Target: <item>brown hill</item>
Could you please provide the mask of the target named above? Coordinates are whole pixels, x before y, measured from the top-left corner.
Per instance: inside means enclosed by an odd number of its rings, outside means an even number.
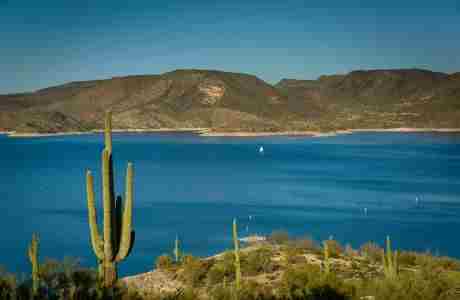
[[[339,128],[379,128],[402,127],[423,127],[427,128],[442,127],[460,127],[460,78],[459,73],[449,75],[447,74],[415,69],[405,69],[401,70],[384,70],[354,71],[346,75],[321,76],[317,81],[283,79],[276,86],[292,103],[296,103],[298,109],[309,107],[319,112],[311,121],[324,127]]]
[[[293,130],[325,130],[347,128],[421,127],[460,127],[460,73],[448,74],[413,69],[403,70],[387,70],[355,71],[345,75],[322,76],[317,80],[302,80],[284,79],[273,86],[252,75],[206,70],[178,70],[158,75],[127,76],[95,81],[74,82],[29,93],[5,95],[0,95],[0,130],[15,130],[19,132],[42,132],[83,131],[101,127],[103,114],[108,109],[113,110],[115,126],[122,129],[187,128],[204,127],[219,131],[270,131]]]

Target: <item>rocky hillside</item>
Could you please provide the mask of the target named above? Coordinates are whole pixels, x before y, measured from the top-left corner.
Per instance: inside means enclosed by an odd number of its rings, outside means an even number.
[[[318,80],[303,80],[283,79],[276,86],[279,91],[289,99],[289,103],[294,106],[290,109],[306,112],[313,111],[317,114],[310,114],[309,119],[312,123],[328,128],[394,128],[398,127],[445,128],[460,127],[460,72],[451,75],[423,70],[407,69],[405,70],[384,70],[354,71],[346,75],[321,76]]]
[[[186,128],[210,128],[216,131],[272,131],[295,130],[327,130],[351,128],[428,127],[460,127],[460,73],[447,74],[415,69],[411,70],[389,70],[355,71],[345,75],[322,76],[317,80],[302,80],[284,79],[273,86],[252,75],[206,70],[178,70],[158,75],[117,77],[105,80],[74,82],[29,93],[0,95],[0,131],[40,132],[83,131],[100,128],[102,124],[103,112],[109,109],[113,111],[115,126],[121,129]]]
[[[375,243],[366,243],[359,249],[354,249],[349,245],[344,248],[335,240],[325,241],[329,249],[327,253],[310,239],[299,239],[274,242],[258,242],[242,248],[239,255],[242,275],[241,289],[239,299],[344,299],[419,299],[458,299],[459,291],[457,286],[460,282],[459,261],[446,257],[438,257],[425,253],[401,251],[396,254],[388,247],[386,252]],[[164,255],[157,258],[155,269],[150,272],[124,278],[123,282],[132,290],[136,291],[145,299],[235,299],[234,291],[235,281],[235,259],[233,251],[226,251],[215,256],[201,259],[187,255],[178,262],[174,262],[170,256]],[[382,265],[382,253],[387,257],[394,257],[395,269],[390,273],[388,265]]]

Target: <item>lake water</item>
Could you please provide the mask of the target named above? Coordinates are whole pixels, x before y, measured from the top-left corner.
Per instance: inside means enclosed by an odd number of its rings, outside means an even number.
[[[185,252],[201,256],[212,254],[231,247],[231,222],[234,217],[239,218],[240,236],[249,233],[267,234],[276,229],[284,229],[296,236],[311,235],[318,241],[332,236],[341,242],[357,246],[370,240],[383,244],[386,235],[390,235],[395,247],[419,250],[460,257],[460,135],[423,133],[357,133],[323,138],[295,137],[232,138],[201,137],[190,134],[114,134],[114,155],[117,193],[123,193],[126,162],[133,161],[135,169],[134,225],[136,232],[136,241],[132,254],[120,265],[122,274],[132,274],[151,270],[155,257],[163,253],[171,253],[177,233]],[[85,189],[85,169],[94,171],[97,199],[100,206],[100,162],[103,140],[101,135],[34,138],[9,138],[0,135],[0,263],[13,273],[29,272],[26,249],[32,233],[37,231],[40,236],[40,257],[60,258],[65,256],[80,257],[84,266],[95,266],[95,259],[89,243]],[[264,146],[265,154],[259,154],[259,146]]]

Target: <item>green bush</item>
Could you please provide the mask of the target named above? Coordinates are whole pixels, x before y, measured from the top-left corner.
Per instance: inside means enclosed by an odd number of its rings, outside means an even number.
[[[321,274],[319,266],[306,264],[301,266],[295,267],[296,268],[291,267],[286,270],[282,276],[281,283],[281,289],[282,295],[287,296],[301,293],[307,285],[309,283],[316,279]]]
[[[255,250],[248,253],[244,258],[242,262],[242,266],[243,272],[246,275],[252,276],[257,274],[271,272],[273,267],[271,259],[272,255],[272,251],[268,248],[260,248]]]
[[[233,300],[237,299],[242,300],[270,300],[281,299],[276,296],[273,291],[273,288],[265,286],[253,281],[243,282],[241,289],[238,291],[235,290],[234,286],[230,285],[224,286],[219,286],[215,287],[210,291],[210,295],[212,300]]]
[[[274,293],[273,288],[260,284],[254,281],[248,281],[243,284],[241,289],[238,293],[238,299],[241,300],[273,300],[277,299],[277,298]]]
[[[403,266],[415,266],[417,261],[417,254],[414,252],[404,251],[400,251],[402,252],[398,253],[398,263]]]
[[[427,272],[421,271],[400,274],[398,280],[376,279],[372,280],[365,286],[360,287],[359,293],[362,296],[374,295],[376,300],[397,300],[401,299],[408,300],[452,300],[459,299],[459,297],[456,283],[448,278],[444,272],[435,272],[431,270]]]
[[[209,285],[213,285],[218,284],[223,282],[226,277],[227,279],[228,274],[227,271],[222,263],[215,263],[210,269],[207,275],[207,281]]]
[[[335,275],[332,273],[326,275],[320,272],[319,266],[306,264],[295,268],[289,268],[282,276],[280,292],[282,299],[316,299],[320,300],[324,299],[331,300],[340,300],[351,299],[355,294],[353,285],[346,284],[342,281],[337,279]]]

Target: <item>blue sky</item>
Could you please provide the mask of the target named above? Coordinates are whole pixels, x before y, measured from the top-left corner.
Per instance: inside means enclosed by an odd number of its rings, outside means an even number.
[[[450,73],[460,71],[460,3],[455,0],[432,1],[418,0],[355,1],[349,0],[297,1],[293,0],[273,1],[216,1],[158,1],[154,0],[144,1],[86,1],[46,1],[0,0],[0,94],[33,90],[70,81],[95,79],[132,74],[156,74],[179,68],[193,68],[216,69],[254,74],[273,84],[282,78],[314,79],[323,74],[342,73],[357,69],[390,68],[423,68]]]

